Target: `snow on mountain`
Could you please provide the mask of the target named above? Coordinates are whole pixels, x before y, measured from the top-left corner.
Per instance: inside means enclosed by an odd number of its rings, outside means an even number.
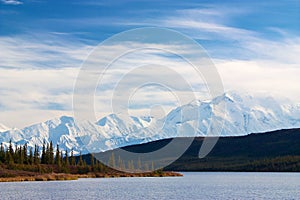
[[[222,132],[218,136],[231,136],[244,135],[281,129],[296,128],[300,127],[300,123],[299,106],[298,108],[290,106],[289,109],[286,105],[282,105],[272,98],[270,97],[265,98],[257,97],[255,98],[249,95],[241,96],[234,92],[230,92],[216,98],[207,102],[202,102],[198,101],[176,108],[167,115],[166,120],[168,125],[164,130],[174,134],[177,132],[179,136],[186,136],[188,133],[187,129],[179,131],[178,128],[184,126],[189,127],[190,131],[191,132],[195,131],[197,136],[205,136],[210,126],[214,126],[214,124],[221,124],[223,120]],[[211,119],[215,119],[215,123],[212,123]],[[194,130],[195,126],[199,129]],[[181,119],[178,119],[181,113]]]
[[[142,118],[130,116],[129,117],[121,115],[111,114],[99,120],[96,124],[102,127],[102,128],[106,134],[111,135],[115,137],[123,137],[125,136],[129,133],[138,132],[139,129],[146,127],[150,125],[151,121],[152,120],[148,121]]]
[[[11,129],[6,126],[2,124],[0,124],[0,132],[3,132],[8,130]]]
[[[194,101],[188,104],[175,108],[162,119],[156,119],[152,117],[130,117],[119,114],[111,114],[103,118],[96,122],[85,122],[76,125],[73,118],[64,116],[26,127],[22,129],[10,129],[0,126],[0,141],[7,145],[9,140],[19,144],[27,144],[32,147],[36,144],[42,147],[43,141],[48,142],[52,141],[55,144],[59,144],[62,149],[66,149],[70,152],[72,148],[77,153],[99,152],[128,145],[137,144],[167,138],[189,136],[206,136],[211,129],[213,134],[220,136],[233,136],[270,131],[279,129],[296,128],[300,128],[300,106],[287,104],[283,105],[279,103],[274,99],[270,97],[254,97],[247,95],[240,95],[233,92],[229,92],[224,94],[209,101]],[[221,132],[215,131],[222,126]]]

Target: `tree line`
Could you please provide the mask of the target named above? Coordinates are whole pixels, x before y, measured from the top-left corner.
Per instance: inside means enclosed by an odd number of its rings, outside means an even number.
[[[139,172],[144,171],[154,171],[154,162],[146,162],[142,163],[140,159],[136,160],[131,160],[126,162],[119,157],[116,160],[115,158],[113,150],[107,162],[108,166],[107,166],[95,158],[94,154],[90,154],[82,156],[82,153],[78,156],[74,156],[73,150],[69,153],[67,149],[65,150],[61,149],[57,143],[55,151],[52,141],[49,143],[44,142],[41,150],[36,144],[34,147],[30,147],[26,144],[20,145],[15,144],[14,148],[11,140],[7,148],[4,147],[3,143],[1,143],[0,150],[0,168],[3,167],[14,170],[22,170],[46,173],[56,172],[57,173],[66,173],[83,174],[91,172],[98,172],[103,173],[117,171],[113,169],[117,169],[123,171]]]
[[[0,150],[0,164],[3,168],[4,165],[7,169],[19,170],[34,171],[49,173],[50,172],[78,173],[99,172],[105,172],[108,168],[102,164],[91,155],[91,159],[88,165],[83,158],[80,152],[80,156],[75,157],[72,149],[70,156],[68,150],[64,150],[60,149],[59,145],[56,145],[55,153],[52,141],[49,143],[44,142],[41,151],[37,145],[29,148],[27,144],[21,145],[15,144],[14,148],[11,140],[7,148],[4,147],[3,143],[1,143]]]

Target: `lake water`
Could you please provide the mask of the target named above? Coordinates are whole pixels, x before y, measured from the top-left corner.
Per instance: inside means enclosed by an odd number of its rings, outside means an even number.
[[[136,178],[80,179],[76,181],[31,182],[22,182],[0,183],[0,199],[116,199],[121,200],[150,199],[177,199],[181,200],[186,199],[275,199],[300,199],[300,173],[244,173],[204,172],[192,172],[188,173],[184,173],[183,177],[144,178]]]

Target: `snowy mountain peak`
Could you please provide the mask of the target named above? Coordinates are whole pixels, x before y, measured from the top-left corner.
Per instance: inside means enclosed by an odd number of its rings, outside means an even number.
[[[62,117],[52,119],[45,122],[45,124],[49,125],[50,126],[58,126],[60,124],[70,124],[74,123],[74,119],[72,117],[66,116],[60,116]]]
[[[97,122],[96,124],[100,126],[105,126],[107,124],[119,123],[117,122],[121,120],[119,116],[118,115],[113,113],[114,114],[109,114],[109,115],[104,117]]]
[[[242,103],[244,99],[249,99],[250,96],[243,95],[239,94],[238,93],[234,91],[229,91],[231,92],[227,92],[222,95],[215,98],[211,101],[213,103],[211,104],[228,103]]]
[[[88,153],[87,149],[94,152],[105,151],[111,149],[134,144],[138,144],[160,139],[176,137],[201,136],[206,136],[209,129],[213,130],[217,130],[215,125],[225,124],[224,125],[221,133],[213,133],[219,136],[231,136],[244,135],[252,133],[264,132],[279,129],[296,128],[300,128],[300,109],[299,105],[284,105],[278,102],[273,97],[256,97],[248,95],[242,95],[235,92],[228,92],[211,100],[203,101],[195,100],[188,104],[172,109],[163,119],[156,119],[150,116],[138,117],[119,114],[111,114],[102,118],[96,122],[87,122],[79,125],[75,123],[73,117],[64,116],[26,127],[22,129],[9,129],[4,126],[0,126],[4,131],[0,131],[0,142],[8,142],[11,138],[14,142],[21,143],[28,143],[29,146],[37,145],[42,146],[43,141],[57,143],[64,149],[73,149],[77,152]]]
[[[0,132],[4,132],[9,130],[11,129],[6,126],[2,124],[0,124]]]
[[[202,102],[201,100],[194,100],[189,103],[186,105],[196,106],[200,106]]]

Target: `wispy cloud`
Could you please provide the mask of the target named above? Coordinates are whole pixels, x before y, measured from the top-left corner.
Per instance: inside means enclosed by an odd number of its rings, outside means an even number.
[[[85,58],[92,47],[88,45],[83,44],[79,42],[72,42],[67,39],[67,37],[57,37],[49,34],[44,36],[26,35],[20,35],[16,37],[0,37],[0,51],[2,52],[0,56],[1,61],[0,68],[16,68],[20,69],[33,68],[57,68],[72,67],[76,66],[79,67],[83,59]]]
[[[236,40],[247,39],[256,33],[253,32],[248,30],[233,27],[213,22],[207,22],[200,20],[191,19],[177,18],[171,18],[163,21],[163,25],[164,24],[169,27],[174,28],[181,29],[181,30],[185,29],[185,32],[189,33],[193,32],[193,36],[197,39],[197,38],[202,39],[212,39],[217,36],[218,40],[221,40],[222,38]]]
[[[18,5],[23,4],[23,2],[16,0],[2,0],[0,1],[4,4],[11,5]]]
[[[51,116],[56,116],[63,113],[67,114],[71,114],[72,106],[72,97],[73,85],[82,62],[91,50],[91,46],[83,43],[70,41],[70,36],[59,36],[48,34],[40,34],[40,36],[32,35],[4,36],[0,37],[0,51],[2,52],[0,56],[1,61],[0,68],[0,94],[2,97],[0,101],[1,108],[0,121],[9,125],[21,127],[35,122],[39,118],[45,120]],[[36,113],[36,116],[33,114],[29,117],[24,117],[26,109],[26,113]],[[21,119],[16,120],[12,123],[9,119]]]
[[[253,94],[258,93],[272,94],[278,97],[285,97],[292,100],[294,102],[298,102],[299,104],[300,94],[296,91],[300,91],[300,82],[298,77],[300,76],[300,68],[290,64],[278,63],[275,59],[274,61],[268,60],[215,60],[218,70],[223,80],[224,85],[227,90],[246,91]]]
[[[10,126],[16,126],[21,127],[36,122],[39,116],[43,120],[50,116],[56,116],[64,110],[66,114],[70,114],[72,107],[72,95],[74,80],[76,80],[78,68],[67,68],[63,69],[41,69],[37,70],[33,69],[0,69],[0,93],[1,97],[0,101],[1,107],[0,121]],[[25,117],[25,110],[26,110],[29,116]],[[36,116],[32,113],[40,113]],[[16,119],[12,122],[10,119]],[[22,120],[20,115],[24,118]]]

